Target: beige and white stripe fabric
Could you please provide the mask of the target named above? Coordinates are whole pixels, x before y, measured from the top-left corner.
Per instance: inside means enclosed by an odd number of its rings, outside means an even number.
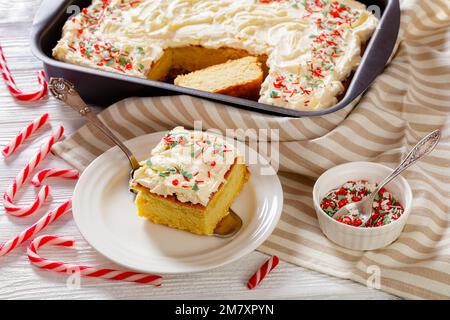
[[[241,110],[187,96],[144,98],[132,98],[119,102],[101,113],[102,120],[124,140],[152,132],[166,130],[176,126],[192,127],[195,120],[202,120],[203,128],[279,129],[279,173],[283,186],[285,203],[281,220],[273,234],[258,250],[277,255],[284,260],[331,275],[374,285],[374,275],[379,275],[381,289],[399,296],[418,299],[450,299],[450,121],[448,115],[450,111],[450,0],[406,0],[401,2],[402,12],[402,27],[398,49],[390,64],[354,109],[352,107],[325,117],[295,119],[271,116]],[[414,194],[413,209],[407,225],[399,240],[385,249],[371,252],[358,252],[344,249],[333,244],[321,233],[312,203],[311,193],[314,180],[325,170],[341,163],[364,160],[382,163],[393,167],[420,138],[438,127],[443,131],[443,141],[432,154],[404,174],[412,186]],[[79,169],[85,168],[91,161],[110,147],[109,142],[87,125],[56,146],[54,152]]]

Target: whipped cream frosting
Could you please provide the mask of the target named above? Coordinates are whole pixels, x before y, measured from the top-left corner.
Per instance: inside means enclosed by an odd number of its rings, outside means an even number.
[[[344,92],[343,82],[359,64],[361,59],[361,46],[370,38],[379,21],[363,4],[353,0],[137,0],[93,0],[92,4],[65,24],[62,38],[52,52],[54,57],[67,62],[144,78],[151,68],[162,56],[166,48],[199,45],[208,48],[228,47],[245,50],[253,55],[268,55],[269,74],[263,83],[260,94],[260,102],[293,109],[310,111],[327,108],[337,103],[337,97]]]
[[[182,127],[177,127],[168,133],[152,151],[149,159],[141,162],[141,168],[137,170],[131,184],[132,186],[139,185],[149,189],[153,193],[163,196],[174,195],[180,201],[207,206],[212,195],[218,190],[222,183],[226,182],[225,176],[235,162],[239,154],[233,145],[225,143],[223,139],[218,136],[206,132],[186,130]]]

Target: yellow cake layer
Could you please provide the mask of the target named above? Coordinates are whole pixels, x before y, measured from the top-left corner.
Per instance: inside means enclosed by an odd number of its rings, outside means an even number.
[[[150,192],[148,189],[138,185],[132,188],[138,191],[136,202],[138,209],[138,215],[149,219],[155,223],[166,225],[173,228],[184,230],[201,235],[211,235],[218,224],[227,213],[231,205],[242,189],[250,174],[245,164],[240,164],[236,163],[231,167],[226,176],[226,182],[222,184],[218,191],[214,194],[206,207],[200,204],[184,203],[179,201],[173,196],[164,197]]]
[[[147,78],[151,80],[164,81],[170,80],[176,76],[207,68],[208,67],[224,63],[230,60],[234,60],[249,56],[250,55],[247,51],[238,49],[228,48],[213,49],[200,46],[185,46],[187,47],[170,48],[166,49],[163,56],[153,65],[151,71],[147,74]],[[268,70],[266,64],[267,56],[264,55],[257,58],[261,64],[265,75],[267,74]]]
[[[176,85],[214,93],[218,93],[223,94],[250,99],[258,99],[264,74],[261,64],[256,57],[249,56],[243,58],[216,65],[184,75],[178,76],[174,81]]]

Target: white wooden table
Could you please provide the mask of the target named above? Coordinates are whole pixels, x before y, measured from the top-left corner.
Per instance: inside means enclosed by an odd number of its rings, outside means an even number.
[[[80,288],[74,288],[66,283],[67,276],[46,271],[42,271],[30,265],[26,256],[25,245],[6,256],[0,258],[0,299],[209,299],[391,299],[395,297],[352,282],[327,276],[284,262],[272,273],[269,280],[256,290],[249,291],[245,285],[247,279],[267,257],[261,253],[255,252],[230,265],[206,272],[195,274],[171,275],[166,277],[162,288],[154,288],[150,286],[90,279],[82,279]],[[41,68],[41,63],[32,56],[29,47],[29,31],[35,12],[42,0],[0,0],[0,41],[18,85],[25,90],[34,88],[36,81],[36,71]],[[31,105],[17,102],[9,94],[4,83],[0,80],[0,144],[4,145],[28,122],[45,112],[50,113],[52,125],[63,124],[69,134],[84,124],[77,114],[51,98]],[[77,250],[67,249],[56,249],[42,250],[50,257],[91,265],[117,267],[97,253],[83,239],[69,213],[47,229],[43,233],[70,236],[77,240]],[[34,217],[18,219],[8,216],[0,205],[0,242],[7,240],[34,222],[44,214],[45,210],[54,207],[70,197],[74,186],[73,182],[49,181],[53,189],[53,197]],[[34,153],[51,130],[47,126],[29,142],[25,144],[16,155],[6,160],[0,157],[0,193],[4,192],[12,179]],[[29,203],[38,191],[29,185],[19,195],[19,203]],[[62,161],[51,155],[39,168],[52,167],[63,168],[68,166]]]

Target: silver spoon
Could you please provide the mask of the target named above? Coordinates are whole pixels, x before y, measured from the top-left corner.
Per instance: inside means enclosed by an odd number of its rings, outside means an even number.
[[[375,198],[381,189],[404,171],[410,167],[432,151],[436,146],[440,140],[441,136],[441,130],[436,130],[427,136],[418,143],[398,166],[385,178],[369,196],[367,196],[358,202],[348,204],[337,211],[332,218],[335,219],[357,212],[360,216],[362,222],[361,227],[364,227],[372,215],[373,208],[372,206]]]
[[[114,134],[111,130],[107,128],[91,110],[83,100],[75,89],[74,85],[70,82],[62,78],[51,78],[49,82],[49,87],[50,91],[55,98],[65,103],[88,120],[88,121],[102,132],[124,152],[130,163],[132,169],[129,176],[133,179],[135,170],[140,169],[140,165],[136,158],[133,154]],[[241,218],[230,208],[228,213],[217,226],[214,232],[213,236],[224,238],[228,238],[234,236],[241,228],[243,223]]]

